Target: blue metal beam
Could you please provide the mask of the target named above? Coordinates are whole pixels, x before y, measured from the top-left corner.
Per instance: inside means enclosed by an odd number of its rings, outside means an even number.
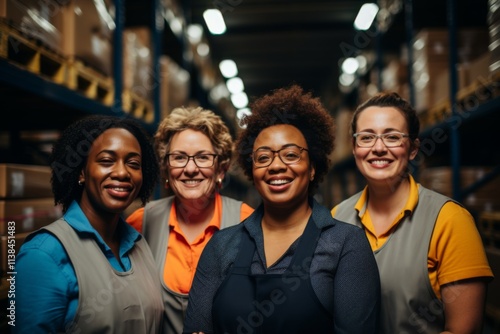
[[[44,78],[36,74],[20,68],[10,63],[6,60],[0,58],[0,83],[34,94],[65,106],[71,109],[77,110],[89,114],[101,114],[122,117],[131,117],[120,109],[110,107],[103,104],[98,101],[90,99],[78,92]],[[155,130],[154,124],[149,124],[137,119],[150,134]],[[54,115],[47,115],[47,117],[54,117]]]

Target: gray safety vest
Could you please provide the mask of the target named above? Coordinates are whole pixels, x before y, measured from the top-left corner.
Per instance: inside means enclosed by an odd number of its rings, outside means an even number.
[[[444,204],[452,199],[420,186],[419,191],[419,201],[411,216],[405,216],[382,247],[374,252],[380,275],[382,300],[381,307],[381,333],[387,334],[420,333],[430,334],[443,332],[444,327],[444,313],[442,301],[437,298],[430,283],[427,262],[430,241],[438,215]],[[334,217],[351,224],[363,227],[358,213],[354,208],[362,193],[360,192],[339,204]],[[362,211],[366,211],[366,204]]]
[[[163,287],[164,306],[165,312],[164,333],[169,334],[177,334],[182,333],[183,325],[188,303],[188,294],[184,294],[172,291],[165,284],[163,278],[164,267],[167,253],[169,236],[169,217],[174,197],[172,196],[150,202],[145,206],[143,219],[142,232],[152,251]],[[221,229],[230,226],[240,223],[240,215],[242,202],[221,195],[222,201],[222,206]]]
[[[74,320],[65,333],[103,333],[158,334],[162,329],[163,302],[160,295],[161,285],[150,249],[143,238],[137,241],[134,246],[128,254],[132,265],[131,269],[126,272],[121,272],[114,270],[99,246],[93,238],[80,238],[76,231],[62,218],[43,228],[56,236],[65,249],[76,273],[79,291],[78,306]]]

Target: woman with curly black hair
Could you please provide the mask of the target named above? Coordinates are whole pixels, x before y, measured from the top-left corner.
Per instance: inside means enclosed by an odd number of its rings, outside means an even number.
[[[333,120],[318,99],[295,85],[285,89],[279,89],[259,99],[252,104],[252,115],[245,119],[246,127],[237,140],[238,162],[261,196],[262,204],[242,223],[220,231],[214,235],[205,248],[199,262],[190,295],[183,333],[373,333],[377,327],[380,293],[377,265],[366,238],[361,229],[334,219],[327,208],[319,204],[313,197],[316,188],[329,169],[329,155],[334,148]]]
[[[92,116],[77,121],[67,128],[53,148],[51,159],[52,175],[51,180],[55,203],[62,205],[64,216],[51,224],[29,235],[18,254],[16,264],[16,326],[12,327],[15,333],[48,333],[65,332],[98,333],[160,333],[162,326],[163,303],[161,296],[161,286],[151,252],[143,237],[122,219],[121,214],[136,198],[141,198],[143,205],[147,202],[158,179],[159,169],[150,137],[134,120],[107,116]]]

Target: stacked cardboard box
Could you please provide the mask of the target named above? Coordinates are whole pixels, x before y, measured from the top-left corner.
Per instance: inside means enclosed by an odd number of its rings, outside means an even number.
[[[350,127],[353,111],[346,109],[340,109],[335,116],[335,149],[332,153],[331,158],[334,163],[336,163],[348,158],[352,157],[352,144],[351,125]]]
[[[56,1],[50,0],[38,1],[40,0],[0,0],[0,18],[19,31],[28,36],[39,41],[48,47],[58,52],[62,52],[61,44],[62,40],[62,33],[58,24],[62,18],[61,6]]]
[[[114,6],[112,0],[103,1],[104,6],[99,6],[97,1],[81,0],[68,0],[58,9],[62,12],[55,24],[62,33],[61,47],[65,56],[72,60],[78,60],[91,67],[108,76],[112,75],[112,70],[113,34],[115,29],[114,12]]]
[[[423,29],[415,36],[413,46],[413,75],[412,79],[415,87],[415,109],[419,112],[425,111],[432,107],[443,96],[447,96],[445,90],[441,89],[444,81],[437,80],[449,67],[449,33],[447,29]],[[467,63],[475,59],[484,54],[487,50],[489,37],[486,29],[465,29],[461,30],[457,33],[456,40],[458,51],[458,57],[457,62],[460,64]],[[459,80],[459,85],[466,82],[463,78]],[[460,76],[467,75],[463,72]]]
[[[500,178],[497,177],[480,188],[475,192],[463,199],[462,202],[473,214],[488,211],[500,211],[500,199],[498,196],[498,190],[500,186]],[[424,186],[450,197],[452,196],[452,169],[449,167],[424,168],[421,172],[419,181]],[[479,166],[477,167],[464,167],[460,169],[460,176],[461,188],[464,189],[478,181],[490,172],[491,168]]]
[[[51,190],[50,175],[51,175],[49,166],[40,166],[16,164],[0,164],[0,237],[1,245],[0,249],[1,257],[1,266],[2,276],[7,270],[7,256],[8,240],[15,236],[15,243],[16,255],[19,250],[25,238],[29,233],[54,221],[59,218],[62,214],[60,206],[55,206]]]
[[[160,80],[161,102],[161,111],[162,117],[168,115],[173,108],[184,106],[188,103],[190,80],[190,74],[172,59],[165,55],[160,57]]]
[[[123,59],[124,67],[123,78],[124,88],[145,99],[151,100],[154,86],[153,73],[153,64],[151,34],[149,27],[126,28],[123,33]]]
[[[38,41],[43,45],[57,52],[71,61],[78,60],[106,75],[112,75],[112,41],[115,28],[114,15],[114,6],[112,0],[103,1],[104,6],[100,6],[97,1],[85,0],[67,0],[63,1],[49,0],[0,0],[0,18],[14,28],[26,35]]]

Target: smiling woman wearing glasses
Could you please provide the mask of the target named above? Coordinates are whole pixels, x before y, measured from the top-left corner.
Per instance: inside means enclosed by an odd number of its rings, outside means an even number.
[[[255,101],[252,105],[252,113],[245,121],[247,126],[237,140],[238,162],[261,196],[263,202],[254,213],[242,223],[220,231],[209,242],[204,250],[198,266],[190,296],[184,329],[185,333],[375,333],[377,325],[380,287],[375,260],[362,230],[332,218],[328,209],[313,199],[316,189],[329,167],[329,155],[334,148],[333,121],[318,99],[295,85],[287,89],[280,89]]]
[[[359,106],[354,113],[351,125],[353,150],[357,167],[368,183],[365,189],[340,204],[331,211],[334,217],[363,228],[370,242],[379,268],[382,292],[381,333],[480,333],[482,322],[487,281],[491,279],[492,275],[474,220],[468,211],[455,201],[423,187],[415,181],[408,171],[409,162],[417,155],[420,143],[418,138],[419,122],[416,112],[409,103],[395,93],[380,93]]]
[[[181,332],[188,301],[188,295],[200,254],[208,241],[216,231],[227,226],[236,224],[252,213],[253,209],[244,203],[219,194],[222,182],[231,162],[233,144],[229,130],[220,117],[210,111],[199,108],[176,108],[160,124],[155,137],[155,145],[159,159],[165,186],[173,195],[150,203],[144,208],[139,209],[126,220],[138,230],[143,233],[151,248],[163,283],[163,294],[165,302],[165,321],[166,333],[177,334]]]

